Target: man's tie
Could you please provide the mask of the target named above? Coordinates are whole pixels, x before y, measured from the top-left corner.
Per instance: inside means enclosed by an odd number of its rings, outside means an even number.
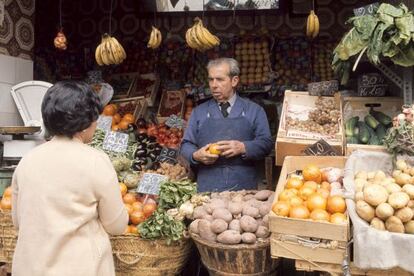
[[[229,115],[228,111],[227,110],[229,106],[230,108],[230,103],[228,102],[223,102],[225,103],[220,103],[221,112],[225,118]]]

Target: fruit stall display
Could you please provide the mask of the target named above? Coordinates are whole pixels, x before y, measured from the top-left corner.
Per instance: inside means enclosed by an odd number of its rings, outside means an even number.
[[[325,42],[327,43],[322,43],[315,45],[312,52],[313,80],[318,81],[326,81],[335,79],[334,73],[331,67],[331,61],[333,57],[332,52],[335,46],[334,42]]]

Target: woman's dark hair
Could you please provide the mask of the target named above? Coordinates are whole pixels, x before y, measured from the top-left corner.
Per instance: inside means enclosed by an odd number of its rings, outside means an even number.
[[[41,109],[44,125],[50,134],[51,135],[60,135],[72,138],[74,134],[88,128],[93,122],[97,120],[103,108],[97,95],[88,84],[84,82],[68,81],[61,81],[49,88],[43,99]]]

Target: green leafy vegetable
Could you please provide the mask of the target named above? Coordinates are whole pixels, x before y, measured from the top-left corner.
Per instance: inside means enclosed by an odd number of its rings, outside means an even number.
[[[414,127],[411,123],[403,122],[399,126],[393,127],[388,131],[386,136],[385,136],[383,141],[385,146],[386,146],[388,151],[394,155],[394,158],[398,154],[406,154],[412,156],[414,155]]]
[[[160,192],[159,207],[165,209],[177,208],[186,201],[190,199],[192,195],[196,194],[196,184],[187,179],[180,181],[174,181],[168,180],[162,183],[160,188]]]

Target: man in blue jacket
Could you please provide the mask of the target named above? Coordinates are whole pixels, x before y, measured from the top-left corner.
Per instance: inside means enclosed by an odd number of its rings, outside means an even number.
[[[209,62],[207,66],[209,79],[209,84],[213,98],[197,107],[193,111],[183,138],[181,149],[181,153],[197,171],[198,192],[250,189],[257,189],[257,175],[254,162],[263,158],[271,151],[273,144],[266,115],[262,107],[237,95],[235,89],[239,81],[239,75],[240,71],[237,61],[231,58],[220,58]],[[214,143],[221,154],[213,154],[209,152],[209,146]]]

